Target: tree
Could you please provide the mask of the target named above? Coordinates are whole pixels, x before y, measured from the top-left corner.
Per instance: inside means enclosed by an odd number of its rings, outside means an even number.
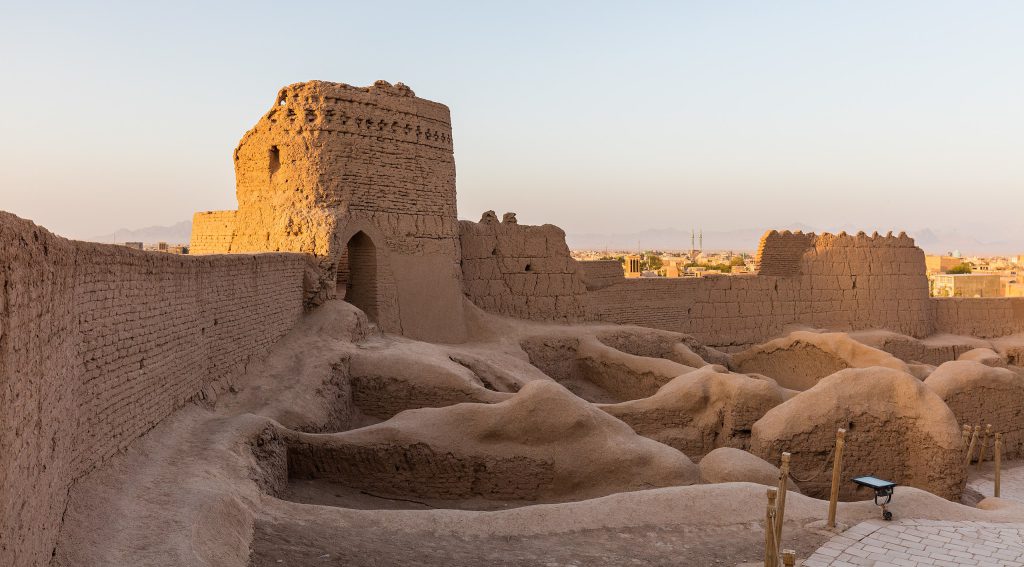
[[[949,274],[970,274],[972,271],[971,264],[964,262],[950,268],[947,272]]]
[[[738,256],[733,256],[730,260],[729,265],[732,266],[743,266],[745,265],[745,261],[742,257]]]
[[[661,270],[663,263],[661,257],[655,254],[649,253],[646,257],[647,265],[649,270]]]

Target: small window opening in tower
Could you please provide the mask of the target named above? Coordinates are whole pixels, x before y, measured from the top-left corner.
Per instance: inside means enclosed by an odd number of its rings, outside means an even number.
[[[272,177],[280,167],[280,152],[278,146],[271,146],[269,153],[269,172]]]

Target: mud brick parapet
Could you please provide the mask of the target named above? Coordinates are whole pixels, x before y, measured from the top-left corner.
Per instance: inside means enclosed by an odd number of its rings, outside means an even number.
[[[70,484],[119,451],[191,399],[212,394],[253,358],[262,354],[293,326],[303,310],[304,301],[314,290],[303,289],[311,281],[312,259],[304,254],[272,254],[192,257],[132,250],[127,247],[76,242],[60,238],[28,221],[0,211],[0,493],[0,565],[47,565],[59,529]]]
[[[534,226],[520,225],[514,222],[514,217],[499,223],[491,212],[487,212],[480,223],[460,220],[460,237],[462,252],[462,273],[465,294],[478,306],[488,311],[517,318],[539,320],[578,321],[585,319],[584,304],[585,287],[576,262],[570,256],[563,231],[552,225]]]

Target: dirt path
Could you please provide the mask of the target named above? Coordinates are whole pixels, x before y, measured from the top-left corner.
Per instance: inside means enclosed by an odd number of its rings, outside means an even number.
[[[674,526],[670,528],[648,527],[583,530],[554,535],[467,538],[426,533],[389,533],[376,530],[346,529],[341,531],[326,525],[277,524],[257,522],[251,565],[255,567],[337,566],[370,567],[426,565],[442,565],[452,567],[543,565],[548,566],[729,566],[763,557],[763,532],[760,525],[707,529]],[[828,536],[807,532],[792,544],[802,557],[808,555],[827,540]]]

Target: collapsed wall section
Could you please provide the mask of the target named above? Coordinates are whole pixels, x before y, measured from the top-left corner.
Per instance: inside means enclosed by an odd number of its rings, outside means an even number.
[[[131,250],[125,247],[76,242],[60,238],[28,221],[0,211],[0,487],[0,565],[48,565],[71,483],[119,451],[188,401],[209,392],[267,349],[295,323],[311,290],[307,289],[312,262],[306,255],[282,254],[191,257]]]
[[[585,319],[584,296],[586,289],[575,261],[570,256],[563,231],[554,225],[530,226],[517,224],[513,215],[506,215],[506,220],[499,223],[492,211],[487,211],[480,223],[460,220],[460,240],[462,251],[462,275],[465,294],[480,308],[495,313],[516,318],[537,320],[574,321]]]

